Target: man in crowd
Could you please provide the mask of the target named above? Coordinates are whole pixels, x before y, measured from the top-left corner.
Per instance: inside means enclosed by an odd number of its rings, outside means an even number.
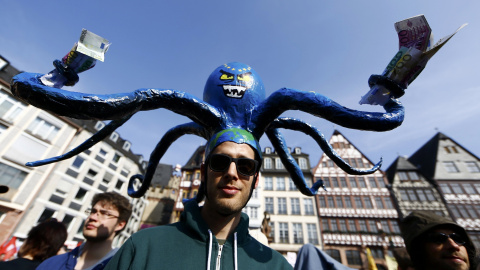
[[[468,236],[464,228],[460,226],[448,218],[436,215],[429,211],[414,211],[405,217],[401,224],[401,229],[407,250],[410,256],[415,269],[420,270],[474,270],[476,266],[475,260],[476,250],[471,240]]]
[[[70,252],[60,255],[52,257],[43,262],[37,269],[42,270],[74,270],[79,270],[83,269],[94,270],[98,270],[103,269],[108,262],[117,251],[119,249],[112,249],[112,242],[115,236],[124,229],[132,211],[132,208],[127,198],[115,192],[99,193],[93,197],[91,209],[85,211],[88,215],[83,226],[83,232],[86,242],[81,245]]]
[[[199,207],[198,202],[193,200],[185,202],[185,209],[178,223],[141,230],[130,237],[108,264],[106,269],[246,269],[292,269],[292,267],[281,254],[261,244],[248,234],[248,216],[241,211],[250,199],[254,188],[258,185],[258,176],[261,164],[261,149],[257,141],[250,132],[240,129],[232,128],[215,134],[207,144],[205,152],[205,161],[201,168],[202,172],[202,183],[200,193],[205,195],[204,207]]]

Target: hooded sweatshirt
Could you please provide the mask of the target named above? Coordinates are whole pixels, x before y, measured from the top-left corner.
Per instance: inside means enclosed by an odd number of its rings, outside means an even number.
[[[104,269],[182,269],[205,269],[209,270],[224,269],[246,269],[250,270],[265,269],[292,269],[292,267],[281,254],[263,245],[249,235],[248,230],[249,219],[247,215],[242,212],[240,222],[223,245],[220,245],[201,216],[200,208],[194,200],[185,203],[185,210],[182,214],[180,222],[172,224],[145,229],[133,234],[124,244]]]
[[[468,254],[469,260],[471,266],[470,269],[475,269],[475,261],[476,249],[473,243],[463,227],[460,226],[449,218],[437,215],[430,211],[412,211],[409,215],[404,218],[400,225],[401,229],[401,233],[407,249],[413,263],[418,264],[422,259],[416,251],[417,248],[421,247],[417,240],[426,233],[435,228],[443,226],[452,228],[455,232],[463,236],[466,241],[465,246]]]

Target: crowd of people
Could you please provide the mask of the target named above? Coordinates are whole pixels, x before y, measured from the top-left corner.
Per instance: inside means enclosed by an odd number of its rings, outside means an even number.
[[[262,161],[262,152],[258,142],[251,133],[244,130],[232,129],[215,134],[207,144],[205,152],[205,162],[201,165],[202,181],[197,199],[186,202],[184,211],[179,222],[172,224],[141,230],[135,233],[118,249],[112,249],[112,241],[125,227],[132,211],[128,199],[114,192],[101,193],[94,196],[91,207],[87,212],[88,216],[83,227],[84,243],[71,251],[63,253],[62,247],[67,235],[65,225],[55,220],[47,220],[32,228],[14,260],[0,263],[0,269],[55,269],[62,270],[141,269],[293,269],[281,254],[258,241],[249,234],[249,218],[242,211],[258,184],[258,176]],[[401,229],[406,248],[394,250],[399,270],[477,270],[476,249],[465,230],[449,218],[438,216],[430,212],[414,211],[401,221]],[[311,244],[307,244],[299,250],[295,266],[297,270],[318,269],[352,269],[334,260],[322,251]],[[203,205],[199,207],[199,201],[203,201]]]

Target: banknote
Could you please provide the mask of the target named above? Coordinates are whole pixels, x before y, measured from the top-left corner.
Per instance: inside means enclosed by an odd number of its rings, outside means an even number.
[[[382,74],[395,82],[405,90],[424,69],[429,59],[449,40],[461,29],[468,24],[464,24],[453,33],[441,39],[433,45],[433,38],[432,31],[423,15],[419,15],[395,23],[395,28],[397,32],[399,40],[399,50],[388,64]],[[383,105],[394,96],[389,90],[382,86],[378,85],[373,85],[366,95],[361,97],[360,104]]]

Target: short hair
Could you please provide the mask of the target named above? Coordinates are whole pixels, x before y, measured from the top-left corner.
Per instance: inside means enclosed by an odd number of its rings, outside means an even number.
[[[128,221],[131,215],[132,211],[132,207],[128,199],[121,195],[115,192],[106,192],[104,193],[99,193],[95,195],[94,196],[92,200],[92,208],[96,203],[100,202],[104,202],[110,204],[116,208],[116,209],[119,213],[119,220]]]
[[[29,255],[33,257],[33,260],[43,261],[57,254],[60,249],[64,244],[66,240],[67,236],[67,229],[63,223],[59,222],[55,219],[49,219],[34,227],[28,232],[28,236],[18,252],[18,257],[23,257]]]

